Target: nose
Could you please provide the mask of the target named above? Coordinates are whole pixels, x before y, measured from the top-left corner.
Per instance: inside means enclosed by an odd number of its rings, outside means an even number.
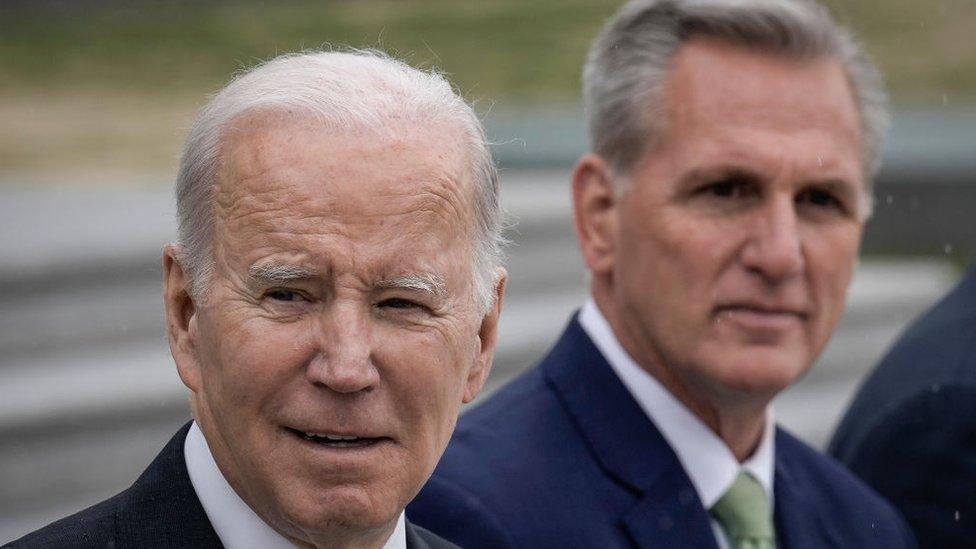
[[[742,251],[742,260],[747,269],[769,282],[777,282],[792,278],[802,273],[804,269],[804,257],[799,222],[792,197],[782,196],[769,200],[758,212],[749,239]]]
[[[366,314],[359,312],[354,304],[330,303],[322,314],[318,328],[319,352],[308,365],[306,375],[309,381],[318,386],[326,388],[338,393],[348,394],[372,390],[379,382],[379,373],[372,361],[369,321]]]

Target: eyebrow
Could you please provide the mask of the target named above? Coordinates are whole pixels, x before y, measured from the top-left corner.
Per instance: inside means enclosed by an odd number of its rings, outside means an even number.
[[[304,267],[293,265],[270,263],[252,265],[248,270],[249,277],[253,280],[277,283],[290,281],[312,277],[313,273],[310,269]]]
[[[432,273],[423,273],[421,274],[410,274],[396,277],[378,282],[376,286],[380,288],[396,288],[412,290],[424,292],[436,297],[441,298],[446,295],[446,284],[443,278]]]
[[[441,276],[431,273],[417,273],[404,275],[379,281],[375,286],[379,288],[398,288],[423,292],[439,298],[446,296],[446,283]],[[315,272],[305,267],[294,265],[271,263],[253,264],[248,270],[249,278],[253,281],[269,283],[280,283],[309,278],[315,276]]]

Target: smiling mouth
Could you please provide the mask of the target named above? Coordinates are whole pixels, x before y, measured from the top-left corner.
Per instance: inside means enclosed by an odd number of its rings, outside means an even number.
[[[325,447],[341,449],[350,448],[361,448],[371,446],[388,439],[384,437],[373,438],[369,437],[362,437],[324,433],[306,432],[290,428],[286,428],[291,434],[299,438]]]

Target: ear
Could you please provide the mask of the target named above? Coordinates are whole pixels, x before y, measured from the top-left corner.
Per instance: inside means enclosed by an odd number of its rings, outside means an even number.
[[[474,365],[468,373],[462,403],[468,403],[474,400],[480,392],[491,370],[498,337],[498,325],[504,297],[507,280],[507,271],[499,266],[497,272],[494,303],[482,320],[479,331],[480,349]]]
[[[199,362],[196,354],[197,322],[197,307],[188,290],[188,279],[180,262],[180,247],[175,244],[167,244],[163,250],[164,296],[168,338],[171,353],[177,365],[179,375],[184,384],[192,391],[197,392],[201,388]]]
[[[618,202],[614,181],[609,167],[603,158],[595,154],[587,154],[578,162],[573,174],[574,224],[581,249],[588,268],[593,275],[608,275],[612,270],[614,260]]]

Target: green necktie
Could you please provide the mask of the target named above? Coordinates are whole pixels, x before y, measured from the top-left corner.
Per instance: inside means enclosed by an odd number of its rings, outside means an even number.
[[[776,545],[772,514],[766,492],[759,482],[751,475],[745,472],[740,472],[733,485],[711,509],[711,513],[721,525],[728,536],[732,549],[775,549]]]

